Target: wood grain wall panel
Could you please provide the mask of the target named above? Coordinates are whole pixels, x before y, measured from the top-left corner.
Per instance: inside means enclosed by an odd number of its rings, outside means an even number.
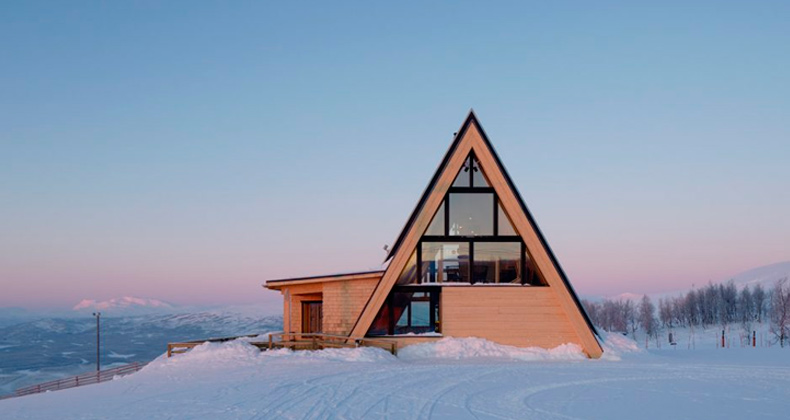
[[[441,331],[444,336],[461,337],[476,337],[483,338],[503,344],[523,347],[534,346],[550,348],[566,343],[583,344],[551,288],[545,287],[526,287],[514,288],[472,287],[444,287],[441,294]]]
[[[348,335],[353,327],[361,312],[379,281],[379,279],[371,279],[325,283],[323,291],[323,327],[325,333]]]

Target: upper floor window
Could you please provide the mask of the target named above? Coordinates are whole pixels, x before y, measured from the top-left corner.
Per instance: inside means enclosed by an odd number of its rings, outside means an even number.
[[[467,158],[418,244],[397,282],[398,285],[463,283],[517,284],[545,285],[516,230],[474,155],[470,154]]]
[[[452,185],[453,187],[470,188],[486,188],[490,186],[481,169],[479,163],[473,154],[470,154],[465,161],[454,182]]]

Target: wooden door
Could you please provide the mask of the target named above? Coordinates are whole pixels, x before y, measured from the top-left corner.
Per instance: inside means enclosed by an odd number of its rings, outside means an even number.
[[[322,301],[307,301],[302,303],[302,333],[318,333],[322,332]]]

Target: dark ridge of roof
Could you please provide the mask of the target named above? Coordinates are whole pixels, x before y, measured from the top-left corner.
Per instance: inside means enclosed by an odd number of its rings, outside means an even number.
[[[325,275],[319,275],[304,277],[299,277],[279,279],[267,280],[266,282],[267,284],[272,283],[284,282],[295,281],[303,281],[316,279],[321,278],[334,278],[370,274],[381,273],[383,274],[385,270],[375,270],[371,271],[367,271],[344,273]]]
[[[568,289],[574,301],[581,312],[587,324],[595,335],[599,335],[555,255],[544,236],[511,178],[472,109],[468,115],[457,134],[418,203],[385,260],[389,260],[401,245],[406,233],[411,227],[435,185],[441,173],[466,131],[472,123],[476,125],[484,142],[491,152],[497,165],[515,196],[527,218],[535,230],[542,245],[546,251],[564,283]]]

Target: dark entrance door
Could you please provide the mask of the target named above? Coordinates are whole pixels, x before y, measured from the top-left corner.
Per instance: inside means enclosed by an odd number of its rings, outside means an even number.
[[[322,301],[304,301],[302,304],[302,333],[320,333],[322,330]]]

